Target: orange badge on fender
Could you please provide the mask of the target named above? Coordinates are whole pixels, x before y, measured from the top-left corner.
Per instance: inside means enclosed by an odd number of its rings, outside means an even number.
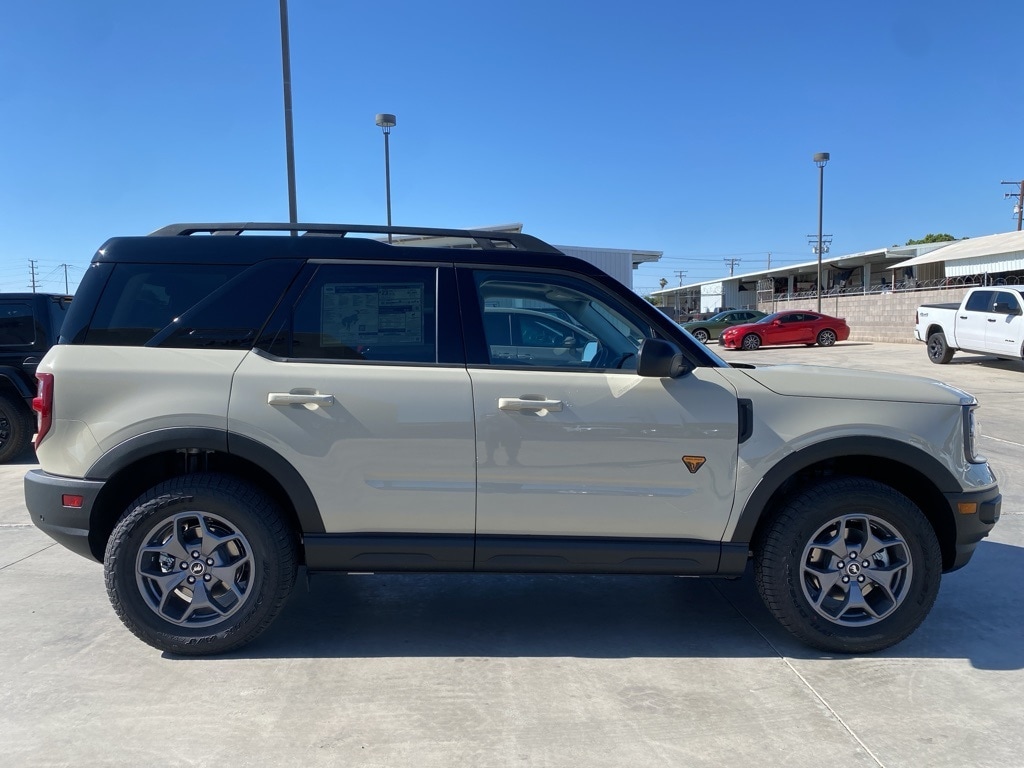
[[[706,461],[706,457],[698,456],[683,456],[682,460],[691,474],[695,473],[703,466]]]

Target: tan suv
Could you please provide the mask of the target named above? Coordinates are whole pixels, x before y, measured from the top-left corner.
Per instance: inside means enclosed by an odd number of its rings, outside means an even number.
[[[25,477],[26,499],[35,524],[69,548],[104,564],[109,599],[129,630],[159,649],[182,654],[222,653],[256,638],[288,598],[299,566],[311,572],[401,571],[653,574],[739,577],[752,559],[756,583],[771,613],[798,638],[826,651],[867,652],[899,642],[925,620],[943,573],[964,565],[999,517],[1000,498],[995,478],[976,450],[975,398],[932,380],[823,368],[730,366],[643,300],[599,270],[529,236],[490,232],[332,225],[208,224],[169,226],[147,237],[113,238],[98,251],[69,310],[59,342],[39,364],[37,454],[41,467]],[[512,335],[512,318],[531,320],[538,345]]]

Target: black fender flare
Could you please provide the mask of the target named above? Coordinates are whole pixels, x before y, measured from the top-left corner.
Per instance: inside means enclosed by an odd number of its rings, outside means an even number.
[[[16,367],[10,366],[0,366],[0,380],[6,380],[17,392],[22,399],[28,401],[36,395],[35,389],[27,384],[25,380],[26,374]]]
[[[734,543],[750,542],[758,524],[770,499],[786,481],[802,470],[823,461],[851,456],[865,456],[888,460],[907,466],[930,480],[939,492],[947,494],[962,492],[962,488],[952,473],[934,457],[917,447],[889,438],[866,436],[851,436],[831,439],[805,448],[787,456],[764,475],[745,503],[730,541]]]
[[[278,482],[292,503],[303,533],[324,533],[325,529],[314,497],[307,483],[293,466],[277,452],[252,438],[209,427],[170,427],[136,435],[115,446],[101,456],[89,469],[85,477],[90,480],[107,480],[124,466],[152,455],[185,448],[219,452],[244,459],[262,468]]]

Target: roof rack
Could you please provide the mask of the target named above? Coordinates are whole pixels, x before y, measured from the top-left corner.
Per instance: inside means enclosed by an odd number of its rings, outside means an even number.
[[[466,247],[466,240],[481,249],[511,248],[546,253],[562,253],[557,248],[533,236],[517,232],[393,226],[330,224],[246,222],[242,223],[184,223],[168,225],[152,232],[149,236],[187,236],[195,234],[228,235],[239,235],[247,231],[274,232],[289,232],[306,236],[345,236],[351,233],[366,233],[399,236],[392,244],[438,247]],[[452,237],[462,242],[443,242]]]

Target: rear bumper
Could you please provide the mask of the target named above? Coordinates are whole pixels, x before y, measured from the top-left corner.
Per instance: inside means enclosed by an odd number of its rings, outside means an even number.
[[[32,521],[37,527],[63,546],[89,559],[100,560],[93,552],[89,540],[89,524],[93,507],[104,482],[62,477],[49,474],[41,470],[30,470],[24,478],[25,500]],[[79,496],[83,499],[80,506],[64,506],[64,496]]]
[[[1000,517],[1001,509],[1001,496],[997,486],[981,492],[953,493],[946,495],[951,507],[956,528],[955,555],[952,565],[945,570],[949,572],[961,568],[970,560],[977,545],[992,529]],[[976,511],[965,514],[959,510],[973,507]]]

